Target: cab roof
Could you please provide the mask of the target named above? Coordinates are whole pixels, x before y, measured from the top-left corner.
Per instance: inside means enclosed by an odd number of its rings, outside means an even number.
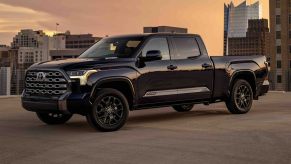
[[[131,34],[121,35],[109,36],[109,38],[113,38],[128,37],[144,37],[159,36],[185,36],[200,37],[198,34],[181,33],[145,33],[143,34]]]

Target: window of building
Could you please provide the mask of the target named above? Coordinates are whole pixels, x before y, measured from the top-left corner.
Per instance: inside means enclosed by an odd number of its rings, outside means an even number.
[[[291,31],[289,31],[289,39],[291,39]]]
[[[191,37],[174,37],[173,40],[177,50],[177,54],[175,54],[174,58],[177,59],[188,59],[192,57],[196,57],[200,55],[200,51],[198,45],[198,44],[195,38]]]
[[[289,24],[291,24],[291,14],[289,14]]]
[[[282,76],[281,75],[277,75],[277,83],[282,83]]]
[[[281,54],[281,46],[277,46],[277,54]]]
[[[289,60],[289,67],[291,70],[291,60]]]
[[[276,31],[276,39],[281,39],[281,31]]]
[[[276,22],[277,26],[279,24],[281,24],[281,20],[279,19],[281,19],[280,15],[276,15]]]
[[[277,68],[280,69],[282,68],[281,61],[282,60],[278,60],[277,63]]]
[[[291,45],[289,45],[289,52],[291,55]]]
[[[280,8],[280,0],[276,0],[276,8]]]

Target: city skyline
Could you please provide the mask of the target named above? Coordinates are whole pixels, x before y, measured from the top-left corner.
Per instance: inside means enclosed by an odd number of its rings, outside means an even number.
[[[211,0],[199,1],[187,0],[183,1],[173,0],[168,1],[164,0],[155,1],[155,5],[152,5],[151,1],[142,0],[140,1],[127,0],[117,1],[102,1],[98,2],[91,0],[87,0],[87,3],[71,3],[67,0],[59,1],[54,3],[43,5],[42,2],[34,0],[29,1],[11,0],[0,0],[0,13],[2,17],[0,20],[0,44],[10,44],[12,38],[19,30],[28,28],[36,30],[43,30],[49,34],[54,34],[56,23],[60,24],[58,31],[63,32],[69,30],[75,33],[91,33],[96,36],[100,36],[133,33],[142,33],[143,27],[148,26],[168,25],[188,28],[190,33],[197,33],[201,34],[209,48],[209,53],[215,55],[222,55],[223,51],[223,5],[231,0],[223,0],[215,1]],[[268,0],[260,0],[263,11],[263,18],[269,18],[269,7]],[[233,4],[237,5],[244,1],[240,0],[236,0]],[[166,12],[174,9],[179,9],[175,12]],[[257,2],[248,0],[247,3],[252,3]]]

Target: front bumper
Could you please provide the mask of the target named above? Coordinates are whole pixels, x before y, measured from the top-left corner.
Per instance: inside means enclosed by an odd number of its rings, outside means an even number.
[[[51,98],[34,96],[22,95],[21,99],[23,108],[29,111],[36,112],[50,112],[68,114],[72,114],[76,113],[84,115],[91,108],[91,104],[89,102],[89,98],[90,94],[88,93],[72,93],[68,92],[58,98]]]
[[[260,85],[258,86],[257,95],[260,96],[264,95],[265,94],[269,91],[269,86],[270,84],[268,80],[264,80],[264,82]]]

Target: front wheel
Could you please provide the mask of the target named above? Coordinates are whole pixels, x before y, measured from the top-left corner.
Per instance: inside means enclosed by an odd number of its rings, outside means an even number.
[[[189,104],[185,105],[175,105],[173,106],[174,110],[176,110],[178,112],[187,112],[191,110],[192,110],[192,109],[194,105],[192,104]]]
[[[96,98],[92,108],[89,112],[86,117],[88,122],[91,126],[97,130],[102,131],[108,132],[111,131],[115,131],[121,128],[125,123],[128,117],[129,111],[129,107],[128,102],[126,98],[122,93],[115,89],[109,89],[105,88],[107,89],[102,89],[96,94],[98,95]]]
[[[250,111],[251,107],[252,107],[253,97],[253,93],[252,89],[250,85],[247,81],[240,79],[235,82],[231,90],[230,96],[229,97],[226,102],[226,105],[230,113],[231,112],[233,114],[244,114]]]
[[[72,116],[71,114],[67,114],[53,113],[36,113],[38,118],[43,122],[49,125],[53,125],[62,124],[66,123]]]

